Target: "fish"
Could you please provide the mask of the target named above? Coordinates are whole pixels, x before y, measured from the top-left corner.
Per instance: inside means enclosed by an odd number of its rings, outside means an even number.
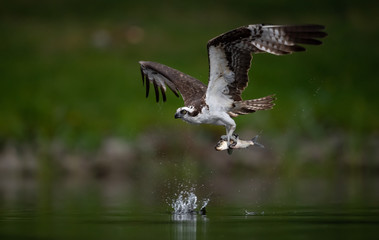
[[[231,139],[230,141],[231,143],[229,147],[228,148],[227,139],[223,138],[220,138],[220,139],[214,148],[218,151],[228,150],[228,153],[231,154],[234,148],[235,149],[242,149],[246,148],[250,146],[257,146],[263,148],[265,146],[257,142],[259,135],[257,135],[250,140],[243,140],[238,137],[238,135],[235,135],[237,140],[237,142],[236,142]]]

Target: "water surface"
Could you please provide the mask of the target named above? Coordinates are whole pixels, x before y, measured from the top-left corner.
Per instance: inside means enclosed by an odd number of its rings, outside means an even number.
[[[110,209],[92,213],[80,212],[46,212],[31,210],[3,210],[0,217],[0,239],[7,239],[96,239],[236,239],[297,239],[301,238],[312,239],[373,239],[377,236],[379,223],[378,210],[369,208],[361,209],[310,209],[306,208],[298,209],[283,209],[268,208],[263,211],[246,213],[246,210],[237,208],[216,208],[208,207],[208,215],[186,214],[175,214],[168,212],[155,212],[141,211],[140,213],[124,211],[119,209]]]

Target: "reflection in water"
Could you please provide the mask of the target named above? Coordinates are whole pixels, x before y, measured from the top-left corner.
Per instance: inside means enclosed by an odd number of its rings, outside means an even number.
[[[196,239],[197,225],[197,216],[198,215],[189,213],[187,214],[173,214],[172,216],[172,220],[173,220],[175,224],[173,226],[173,233],[174,239],[189,239],[193,240]]]
[[[172,214],[171,219],[174,223],[173,228],[173,235],[174,239],[186,239],[193,240],[197,239],[197,232],[198,232],[202,235],[206,235],[206,227],[208,219],[204,214],[200,216],[194,213],[178,214],[173,213],[175,214]],[[198,221],[199,218],[199,223]]]
[[[173,227],[173,231],[174,239],[189,239],[194,240],[197,236],[197,230],[198,218],[201,218],[201,222],[203,223],[199,229],[202,234],[206,234],[206,224],[208,220],[206,216],[206,207],[210,199],[208,198],[203,199],[199,212],[198,209],[198,198],[195,193],[195,189],[192,185],[188,190],[181,190],[176,199],[172,200],[171,206],[173,209],[173,213],[171,219],[174,223]],[[198,215],[200,212],[201,216]]]

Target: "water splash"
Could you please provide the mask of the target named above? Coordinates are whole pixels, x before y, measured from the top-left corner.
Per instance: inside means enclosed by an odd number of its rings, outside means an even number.
[[[197,206],[197,196],[192,192],[185,191],[181,191],[177,199],[173,199],[175,200],[172,202],[171,206],[173,209],[175,214],[184,214],[196,212]]]
[[[203,215],[205,215],[205,209],[208,204],[210,200],[209,198],[206,198],[202,200],[201,204],[200,204],[198,204],[198,198],[195,193],[195,187],[191,186],[188,190],[181,190],[176,196],[176,198],[172,200],[171,206],[173,210],[173,214],[181,215],[188,214],[194,214],[199,213]],[[198,208],[199,205],[201,206],[199,210]]]
[[[171,206],[173,210],[171,217],[172,221],[176,223],[174,226],[174,233],[177,239],[196,239],[198,232],[198,227],[200,227],[200,233],[205,233],[208,220],[205,209],[211,199],[205,198],[200,202],[198,197],[195,193],[195,185],[186,185],[180,184],[178,193],[174,194],[174,198],[169,200],[167,199]],[[199,219],[204,224],[198,224]],[[197,215],[201,213],[201,217]]]
[[[264,211],[263,211],[260,213],[252,211],[247,211],[245,208],[245,216],[252,216],[259,215],[263,216],[264,215]]]

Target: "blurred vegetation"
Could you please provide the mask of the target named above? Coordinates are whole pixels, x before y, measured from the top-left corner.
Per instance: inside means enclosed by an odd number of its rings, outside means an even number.
[[[249,166],[254,169],[263,167],[271,174],[277,166],[289,176],[296,176],[300,174],[333,175],[336,169],[347,167],[353,173],[366,166],[377,174],[379,168],[378,157],[379,113],[378,82],[379,70],[377,66],[379,31],[379,4],[374,1],[331,1],[327,0],[309,1],[253,1],[249,0],[191,1],[104,1],[42,0],[38,1],[15,0],[0,2],[0,147],[3,160],[10,147],[25,157],[24,151],[37,155],[38,165],[44,175],[55,175],[48,172],[65,163],[67,169],[80,168],[66,159],[67,152],[86,153],[109,157],[107,145],[126,154],[120,161],[126,173],[135,178],[153,176],[160,159],[168,161],[184,161],[186,171],[178,173],[174,166],[168,165],[162,170],[162,176],[187,174],[192,167],[194,177],[201,177],[198,170],[205,165],[211,170],[211,164],[219,164],[226,173],[231,165],[222,161],[232,161],[225,153],[214,153],[213,146],[224,131],[222,127],[195,127],[174,119],[173,114],[183,103],[172,94],[168,94],[168,102],[156,104],[153,97],[145,100],[138,60],[149,60],[163,63],[207,82],[208,74],[207,41],[221,33],[242,25],[257,23],[292,24],[314,23],[325,25],[329,35],[321,46],[307,48],[307,52],[280,57],[267,54],[255,55],[250,73],[250,85],[244,93],[244,98],[254,98],[276,93],[278,99],[273,110],[236,118],[237,132],[245,139],[260,133],[268,150],[249,150],[236,152],[232,158],[242,160],[234,163],[231,174],[237,176]],[[89,166],[97,177],[106,174],[108,163],[92,156],[81,168]],[[45,159],[60,157],[68,161],[60,163]],[[129,166],[128,158],[134,159],[134,165]],[[113,139],[119,139],[115,147],[111,144]],[[259,159],[272,160],[263,163]],[[343,159],[343,165],[335,159]],[[116,163],[113,172],[119,170]],[[248,162],[253,158],[259,162]]]
[[[1,72],[0,101],[1,107],[0,134],[2,142],[9,140],[24,141],[63,139],[74,145],[80,143],[86,145],[98,142],[105,136],[118,135],[132,139],[139,133],[151,125],[164,126],[186,127],[169,117],[182,102],[171,95],[167,104],[154,104],[153,99],[145,100],[138,67],[138,60],[152,60],[161,62],[181,70],[206,82],[208,71],[206,44],[209,39],[232,28],[251,23],[315,23],[324,24],[329,35],[321,47],[308,47],[308,52],[282,57],[263,55],[255,56],[250,74],[251,80],[250,86],[244,94],[245,98],[252,98],[274,93],[278,96],[277,107],[273,111],[242,117],[237,120],[240,128],[254,128],[272,132],[297,131],[308,134],[323,135],[330,131],[341,131],[359,135],[377,133],[379,125],[378,116],[377,76],[376,59],[378,55],[377,4],[352,1],[317,1],[288,3],[284,1],[220,1],[216,4],[212,1],[192,1],[187,3],[174,1],[159,2],[151,1],[79,1],[17,1],[1,2]]]

